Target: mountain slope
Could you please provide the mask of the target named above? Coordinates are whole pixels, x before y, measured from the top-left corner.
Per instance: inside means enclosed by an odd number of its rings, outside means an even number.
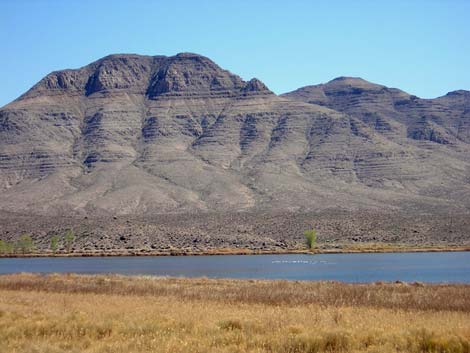
[[[393,160],[375,162],[372,157],[362,163],[366,169],[376,168],[381,178],[386,178],[388,173],[398,172],[394,180],[410,191],[435,197],[459,200],[465,203],[464,199],[469,197],[468,186],[470,180],[469,155],[469,117],[470,91],[456,91],[435,99],[421,99],[397,89],[371,83],[359,78],[340,77],[325,84],[304,87],[281,96],[315,105],[321,105],[338,111],[360,120],[371,129],[391,142],[403,146],[407,152],[395,161],[399,164],[390,170]],[[410,189],[410,183],[415,178],[414,187]]]
[[[355,209],[405,210],[468,209],[470,202],[469,117],[467,92],[456,92],[432,101],[418,99],[403,92],[357,79],[342,78],[321,86],[311,86],[280,97],[275,95],[258,79],[246,81],[218,66],[209,59],[196,54],[183,53],[172,57],[128,55],[111,55],[79,69],[52,72],[17,100],[0,109],[0,210],[46,214],[88,213],[137,214],[220,211]]]

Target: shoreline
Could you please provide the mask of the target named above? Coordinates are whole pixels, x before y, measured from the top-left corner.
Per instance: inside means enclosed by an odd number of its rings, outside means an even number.
[[[470,251],[470,245],[464,246],[429,246],[417,247],[406,245],[401,246],[386,244],[368,246],[364,245],[329,248],[319,248],[311,251],[304,249],[266,250],[244,249],[223,248],[204,251],[187,251],[183,250],[157,251],[153,251],[145,249],[130,251],[129,250],[123,251],[85,252],[57,253],[56,254],[45,252],[41,253],[19,254],[0,254],[0,259],[5,258],[46,258],[83,257],[115,257],[158,256],[209,256],[232,255],[278,255],[301,254],[311,255],[320,254],[353,254],[376,253],[422,253],[445,252],[465,252]]]

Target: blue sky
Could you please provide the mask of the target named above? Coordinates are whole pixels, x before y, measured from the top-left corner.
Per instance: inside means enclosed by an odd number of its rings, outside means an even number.
[[[463,0],[353,1],[255,1],[203,1],[149,1],[0,0],[0,107],[14,99],[51,71],[68,68],[78,68],[110,53],[135,53],[153,55],[173,55],[179,52],[194,52],[208,56],[221,66],[247,79],[254,77],[261,79],[276,93],[283,93],[305,85],[321,83],[339,76],[360,76],[370,81],[404,89],[410,93],[427,98],[439,96],[456,89],[470,89],[470,1]]]

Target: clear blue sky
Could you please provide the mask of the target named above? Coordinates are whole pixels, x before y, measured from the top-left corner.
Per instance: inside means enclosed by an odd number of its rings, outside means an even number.
[[[221,66],[247,79],[258,77],[277,93],[283,93],[305,85],[325,82],[338,76],[359,76],[371,81],[402,89],[422,97],[435,97],[457,89],[470,89],[470,0],[321,1],[294,0],[238,1],[222,0],[172,1],[0,0],[0,107],[14,99],[51,71],[67,68],[77,68],[111,53],[129,53],[174,55],[179,52],[194,52],[208,56]]]

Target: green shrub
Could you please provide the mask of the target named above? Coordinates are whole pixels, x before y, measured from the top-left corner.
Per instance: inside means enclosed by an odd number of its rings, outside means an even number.
[[[0,254],[5,254],[7,253],[6,249],[7,245],[7,242],[3,241],[4,240],[0,240]]]
[[[316,247],[316,243],[317,239],[316,230],[312,229],[304,232],[305,240],[306,238],[307,245],[309,249],[313,249]]]
[[[73,231],[72,229],[68,229],[66,232],[64,237],[65,243],[66,248],[69,253],[71,252],[71,248],[74,240],[75,240],[75,236]]]
[[[17,249],[23,254],[29,253],[33,251],[34,245],[32,238],[29,234],[23,234],[18,241],[16,245]]]
[[[54,236],[51,238],[50,245],[51,249],[53,253],[55,253],[57,252],[58,248],[59,237],[58,236]]]
[[[6,255],[7,254],[12,254],[14,251],[14,245],[11,243],[6,241],[0,240],[0,254]]]

